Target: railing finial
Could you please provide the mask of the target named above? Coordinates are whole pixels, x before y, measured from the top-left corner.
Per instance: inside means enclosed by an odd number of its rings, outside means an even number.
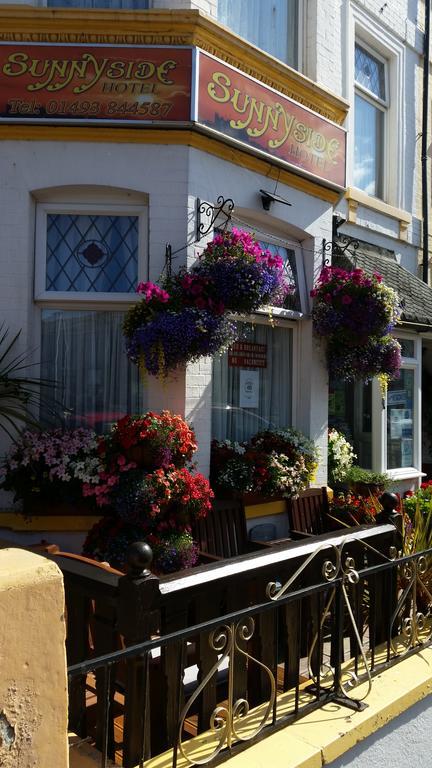
[[[128,577],[134,579],[150,576],[151,572],[149,568],[153,558],[153,553],[151,547],[146,542],[138,541],[130,545],[128,552]]]

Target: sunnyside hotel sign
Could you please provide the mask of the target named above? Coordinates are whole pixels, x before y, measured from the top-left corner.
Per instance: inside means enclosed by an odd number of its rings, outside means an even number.
[[[199,62],[199,83],[198,122],[257,150],[265,153],[340,187],[345,186],[345,130],[250,77],[200,51]]]
[[[156,125],[163,126],[195,123],[199,129],[240,145],[244,148],[287,164],[295,171],[312,176],[333,187],[343,188],[345,181],[345,131],[337,125],[215,58],[196,49],[184,47],[0,43],[0,122],[18,122],[129,126],[142,127]]]
[[[77,46],[73,45],[0,44],[0,117],[8,121],[112,123],[137,122],[189,122],[192,74],[192,49],[183,48],[110,46]]]

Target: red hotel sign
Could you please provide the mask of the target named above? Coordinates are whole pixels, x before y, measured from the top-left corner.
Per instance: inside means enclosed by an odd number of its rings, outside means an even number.
[[[0,45],[0,119],[15,120],[82,122],[104,121],[113,123],[132,121],[155,122],[190,121],[190,109],[192,74],[192,49],[182,48],[110,46],[87,46],[17,43]]]
[[[199,52],[199,81],[198,122],[258,150],[341,187],[345,186],[345,132],[342,128],[233,68],[206,54]]]
[[[297,171],[309,174],[334,186],[343,187],[345,183],[345,131],[337,125],[215,58],[196,49],[183,47],[102,45],[31,44],[25,43],[0,43],[0,121],[41,123],[138,125],[199,123],[206,129],[238,142],[248,149],[284,162]],[[193,107],[191,93],[197,94]]]

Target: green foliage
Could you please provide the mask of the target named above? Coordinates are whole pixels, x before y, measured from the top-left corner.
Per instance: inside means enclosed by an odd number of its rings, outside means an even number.
[[[357,483],[361,483],[369,486],[374,485],[383,487],[385,489],[389,487],[391,483],[391,478],[385,473],[380,473],[365,469],[354,464],[349,470],[345,478],[348,483],[352,484]]]
[[[11,439],[15,439],[24,425],[36,427],[40,426],[34,414],[41,404],[42,396],[42,390],[55,387],[53,382],[26,375],[29,368],[28,357],[26,353],[16,353],[16,348],[21,331],[9,339],[9,329],[0,324],[0,430],[6,433]]]

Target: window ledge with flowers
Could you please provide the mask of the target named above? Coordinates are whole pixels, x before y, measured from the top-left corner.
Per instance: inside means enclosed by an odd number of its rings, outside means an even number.
[[[97,560],[103,560],[120,569],[124,568],[128,545],[138,540],[146,540],[153,547],[155,567],[162,573],[195,565],[198,560],[198,548],[191,535],[191,525],[194,520],[206,515],[210,507],[213,494],[207,479],[194,470],[191,460],[197,446],[193,431],[182,418],[164,411],[159,414],[149,412],[137,419],[127,416],[119,420],[108,434],[99,436],[88,430],[54,431],[39,433],[25,432],[6,455],[2,469],[1,489],[14,492],[14,499],[23,503],[23,517],[60,512],[72,513],[83,510],[86,515],[97,516],[97,522],[90,528],[82,553]]]

